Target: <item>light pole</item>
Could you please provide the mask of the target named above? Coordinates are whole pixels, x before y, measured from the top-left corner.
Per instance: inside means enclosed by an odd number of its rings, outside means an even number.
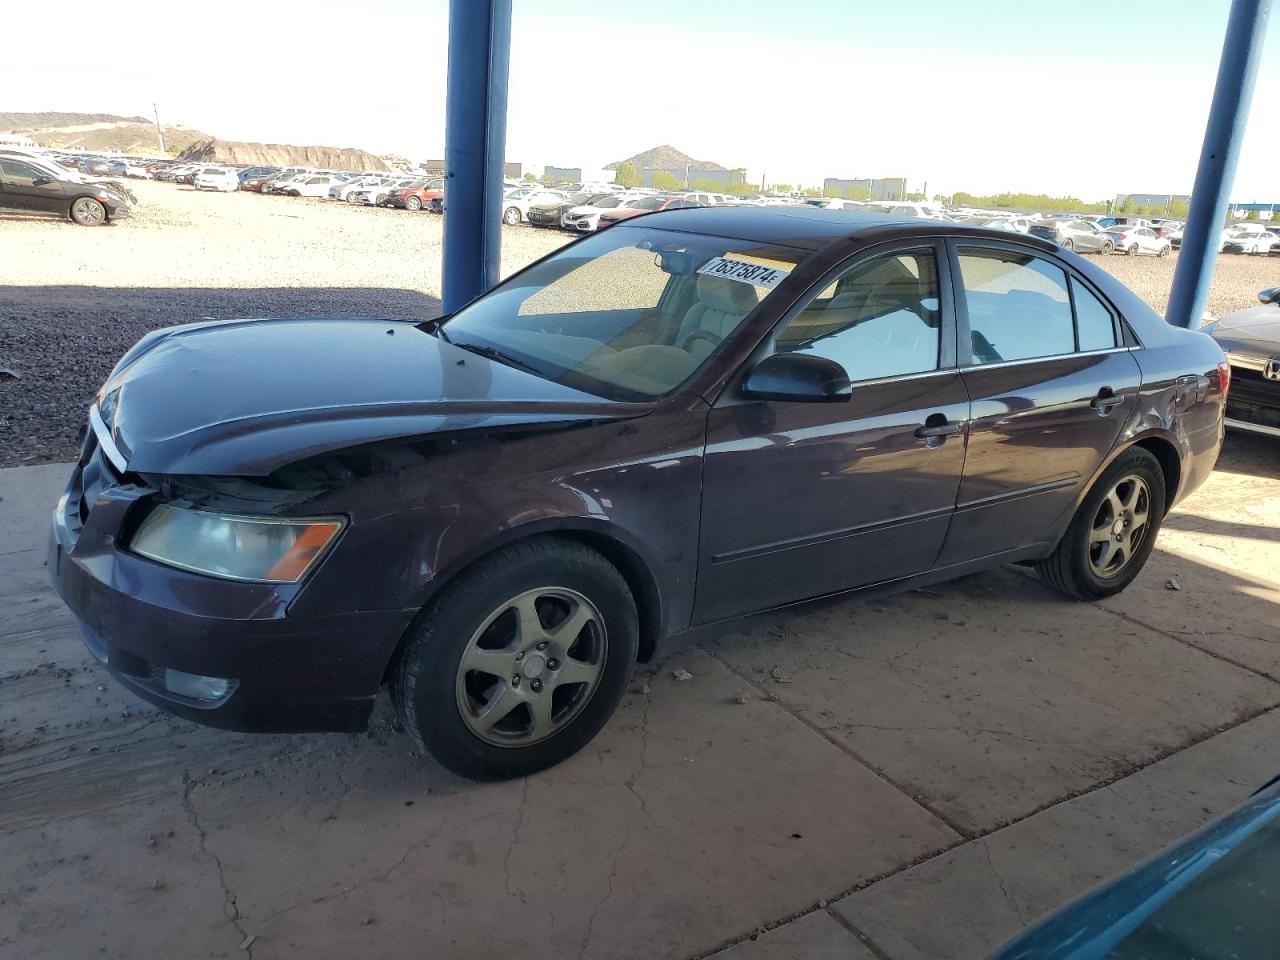
[[[160,149],[162,154],[167,152],[164,140],[163,132],[158,115],[158,105],[153,101],[153,111],[155,118],[155,124],[159,140]]]

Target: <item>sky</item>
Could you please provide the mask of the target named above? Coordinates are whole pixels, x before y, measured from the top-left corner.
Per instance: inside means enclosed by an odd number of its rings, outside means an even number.
[[[1230,0],[642,0],[514,0],[507,159],[528,164],[597,168],[662,143],[728,167],[745,167],[754,182],[819,185],[824,177],[907,176],[910,189],[941,193],[1042,192],[1097,200],[1128,192],[1190,193],[1221,50]],[[45,45],[7,46],[0,68],[0,110],[57,110],[147,115],[156,101],[163,121],[192,125],[223,139],[357,147],[419,160],[443,156],[448,0],[310,0],[284,8],[245,8],[226,18],[199,4],[131,8],[113,13],[102,56],[51,57]],[[1264,53],[1232,200],[1280,201],[1280,25],[1273,25]],[[47,10],[27,3],[5,13],[9,37],[45,34]],[[59,23],[101,20],[99,0],[60,0]]]

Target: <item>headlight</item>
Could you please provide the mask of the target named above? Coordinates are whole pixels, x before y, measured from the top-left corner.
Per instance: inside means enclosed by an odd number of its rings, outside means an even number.
[[[131,548],[134,553],[167,565],[226,579],[282,583],[299,581],[323,554],[342,529],[344,522],[338,518],[308,519],[282,519],[228,515],[161,504],[147,516],[133,538]]]

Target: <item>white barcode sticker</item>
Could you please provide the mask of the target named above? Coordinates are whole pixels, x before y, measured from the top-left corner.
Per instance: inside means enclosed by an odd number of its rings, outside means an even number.
[[[773,288],[788,276],[789,271],[772,266],[734,259],[727,257],[715,257],[698,269],[697,273],[714,276],[767,288]]]

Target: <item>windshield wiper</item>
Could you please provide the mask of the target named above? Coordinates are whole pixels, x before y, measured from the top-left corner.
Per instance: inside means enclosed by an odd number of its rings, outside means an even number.
[[[474,354],[520,369],[546,379],[546,375],[542,371],[530,364],[511,356],[497,348],[490,346],[465,343],[455,343],[454,345]]]

